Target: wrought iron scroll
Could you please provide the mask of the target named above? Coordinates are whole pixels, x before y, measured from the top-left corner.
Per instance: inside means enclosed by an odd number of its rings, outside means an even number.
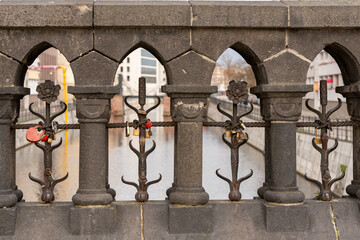
[[[147,118],[148,113],[157,108],[160,104],[160,98],[156,95],[157,103],[145,111],[144,106],[146,103],[146,85],[145,78],[141,77],[139,80],[139,87],[138,102],[140,106],[140,110],[128,103],[128,96],[124,100],[126,105],[131,109],[137,113],[138,119],[133,121],[133,126],[135,130],[139,128],[139,150],[135,149],[135,148],[132,144],[132,139],[129,143],[130,149],[137,155],[138,159],[138,180],[139,184],[132,182],[126,181],[123,175],[121,179],[123,183],[134,186],[137,190],[135,197],[136,201],[140,202],[144,202],[149,199],[149,195],[147,191],[148,187],[153,184],[158,183],[162,178],[161,173],[158,179],[148,182],[147,177],[147,158],[149,154],[155,150],[156,146],[155,140],[153,142],[153,146],[149,150],[145,151],[145,142],[146,134],[148,134],[146,130],[148,128],[146,124],[149,120]]]
[[[43,180],[32,176],[29,172],[29,178],[33,181],[41,185],[42,191],[41,200],[47,203],[54,201],[55,197],[54,193],[54,189],[57,184],[67,179],[68,173],[61,178],[55,179],[52,169],[52,152],[62,144],[62,137],[56,145],[52,145],[52,140],[55,139],[55,131],[53,127],[55,122],[54,123],[54,119],[62,114],[66,111],[67,107],[65,103],[61,101],[61,110],[52,115],[50,111],[50,104],[55,101],[56,101],[59,94],[60,85],[55,85],[51,80],[46,80],[45,82],[38,85],[36,89],[39,99],[46,102],[46,115],[44,116],[36,112],[33,108],[33,103],[30,104],[29,107],[30,112],[41,119],[38,125],[40,125],[40,130],[44,130],[44,136],[48,136],[47,137],[42,145],[38,142],[35,142],[35,145],[43,151],[44,155],[44,175]]]
[[[332,131],[332,127],[329,118],[332,114],[340,108],[342,104],[341,99],[338,98],[338,102],[337,106],[331,109],[327,113],[326,109],[327,103],[327,84],[326,80],[320,80],[320,96],[321,112],[313,108],[309,104],[309,99],[307,99],[305,103],[307,108],[318,116],[319,120],[314,121],[319,125],[315,128],[321,129],[320,138],[313,138],[312,143],[313,147],[321,154],[321,159],[320,166],[322,183],[314,179],[310,178],[305,174],[305,178],[309,181],[314,183],[320,188],[320,192],[316,198],[317,200],[328,201],[332,200],[331,186],[336,182],[342,179],[345,175],[345,171],[343,169],[340,176],[332,179],[330,174],[329,167],[329,154],[337,148],[339,140],[335,139],[335,143],[332,147],[328,147],[328,142],[329,138],[328,134],[328,130]],[[316,144],[321,144],[321,147],[320,147]]]
[[[253,171],[251,168],[249,174],[245,176],[238,179],[239,157],[239,148],[243,145],[248,141],[248,135],[245,131],[245,126],[241,120],[241,118],[251,113],[253,109],[252,103],[250,103],[250,110],[242,114],[238,115],[237,110],[238,104],[242,102],[247,96],[247,83],[244,81],[236,82],[233,80],[230,81],[227,93],[228,98],[233,102],[233,114],[231,115],[223,110],[220,106],[220,102],[217,106],[218,111],[230,119],[226,121],[227,125],[226,128],[226,132],[222,136],[223,141],[230,147],[231,151],[231,162],[232,180],[229,179],[220,174],[218,168],[216,171],[217,176],[224,180],[229,184],[230,188],[230,192],[228,196],[230,201],[238,201],[241,199],[240,186],[241,182],[249,178],[253,175]],[[231,137],[231,142],[227,141],[225,137]]]

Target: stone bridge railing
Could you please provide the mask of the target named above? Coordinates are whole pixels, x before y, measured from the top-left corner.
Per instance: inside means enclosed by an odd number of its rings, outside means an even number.
[[[0,206],[6,208],[16,206],[21,192],[16,190],[15,175],[15,130],[10,127],[16,121],[20,98],[30,93],[23,85],[27,68],[41,52],[51,47],[57,48],[69,60],[75,79],[75,86],[68,90],[77,98],[77,115],[80,125],[80,187],[73,199],[73,204],[90,207],[75,209],[70,217],[74,223],[89,213],[80,213],[96,205],[109,205],[113,200],[106,190],[108,145],[106,124],[109,120],[110,99],[119,90],[112,85],[117,67],[128,54],[138,47],[145,48],[158,58],[165,68],[168,81],[163,89],[172,99],[172,116],[177,122],[175,133],[174,182],[170,195],[170,202],[185,205],[200,205],[208,203],[209,197],[202,185],[202,126],[207,97],[217,89],[210,84],[216,60],[229,47],[241,54],[252,67],[258,85],[250,90],[261,99],[261,112],[264,120],[269,123],[265,133],[265,144],[266,166],[264,186],[258,190],[268,203],[299,204],[303,207],[304,195],[296,187],[296,123],[300,116],[302,99],[313,88],[305,83],[307,71],[311,62],[321,50],[326,50],[335,59],[341,70],[345,85],[336,90],[346,98],[349,115],[357,122],[360,118],[360,74],[358,60],[360,56],[360,3],[355,1],[286,1],[274,2],[138,1],[67,0],[53,1],[10,1],[2,0],[0,6]],[[354,167],[353,183],[348,187],[348,194],[360,197],[360,126],[354,129],[353,155]],[[196,116],[188,111],[178,111],[179,105],[183,107],[198,105]],[[176,214],[169,212],[175,225],[181,223],[175,221]],[[102,214],[92,214],[93,218],[101,218]],[[267,212],[267,221],[272,213]],[[279,227],[285,232],[290,229]]]

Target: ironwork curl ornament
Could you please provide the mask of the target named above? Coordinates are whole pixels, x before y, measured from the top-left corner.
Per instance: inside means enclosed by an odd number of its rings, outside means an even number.
[[[54,123],[54,119],[62,114],[67,110],[67,106],[64,102],[60,102],[61,106],[61,110],[52,115],[50,111],[50,104],[58,99],[57,97],[61,88],[59,85],[54,85],[53,81],[47,80],[45,82],[38,85],[36,90],[39,91],[38,98],[46,102],[46,115],[44,116],[36,112],[33,108],[33,103],[30,104],[29,107],[30,112],[41,119],[42,121],[39,122],[40,130],[44,131],[44,136],[48,136],[47,137],[43,144],[38,143],[40,142],[35,142],[35,145],[43,151],[44,155],[44,176],[42,181],[38,178],[34,177],[29,172],[29,178],[33,181],[41,185],[42,191],[41,200],[46,203],[50,203],[55,200],[54,190],[55,186],[59,183],[67,179],[68,173],[64,176],[56,180],[52,171],[52,152],[62,144],[62,137],[56,145],[52,145],[52,140],[55,140],[55,135],[56,131],[53,127],[55,122]]]
[[[253,106],[250,102],[250,110],[238,115],[237,110],[238,104],[247,98],[247,82],[244,81],[236,82],[233,79],[229,84],[227,93],[228,98],[233,102],[232,106],[233,114],[231,115],[226,112],[220,107],[220,102],[217,106],[218,111],[230,119],[225,122],[229,125],[226,128],[226,132],[222,136],[223,141],[230,147],[231,151],[231,162],[232,180],[225,177],[219,173],[220,168],[216,170],[216,175],[228,183],[230,188],[230,192],[228,196],[230,201],[238,201],[241,199],[240,186],[241,182],[245,181],[253,175],[253,171],[251,168],[249,174],[245,176],[238,179],[239,157],[239,148],[243,145],[248,141],[248,135],[245,131],[245,125],[242,123],[241,118],[249,114],[253,111]],[[231,138],[231,143],[224,137],[227,136]]]
[[[315,121],[319,124],[317,128],[321,129],[321,133],[320,138],[313,138],[312,143],[313,147],[321,154],[321,161],[320,166],[322,183],[314,179],[310,178],[305,173],[305,178],[309,181],[314,183],[318,186],[320,190],[319,194],[316,198],[317,200],[328,201],[332,200],[331,186],[336,182],[344,178],[345,174],[345,170],[341,169],[341,175],[338,177],[332,179],[330,174],[329,165],[329,154],[337,148],[338,144],[338,140],[336,138],[334,145],[328,149],[328,140],[329,138],[327,132],[328,130],[332,131],[331,123],[329,119],[330,116],[341,107],[342,104],[341,99],[338,98],[338,102],[337,106],[331,109],[327,113],[326,109],[327,101],[327,84],[326,80],[320,80],[320,102],[322,107],[321,112],[313,108],[309,104],[309,99],[306,100],[305,104],[308,109],[318,115],[319,120]],[[321,144],[321,147],[320,147],[316,144]]]

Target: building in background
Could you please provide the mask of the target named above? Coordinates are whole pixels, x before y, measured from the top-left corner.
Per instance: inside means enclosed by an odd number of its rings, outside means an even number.
[[[146,90],[148,96],[158,95],[166,95],[160,91],[161,86],[166,84],[166,73],[164,68],[157,58],[148,51],[142,48],[138,48],[128,55],[119,66],[119,67],[116,73],[115,81],[115,85],[122,86],[122,93],[124,96],[133,95],[133,96],[138,94],[138,80],[141,76],[146,78]]]
[[[343,80],[340,69],[335,61],[330,54],[325,51],[321,51],[316,57],[310,65],[307,75],[306,84],[312,85],[314,86],[314,90],[306,95],[304,99],[310,99],[310,103],[315,109],[320,109],[320,80],[327,80],[327,87],[328,103],[329,101],[328,108],[329,109],[337,104],[337,98],[340,98],[345,103],[346,99],[342,97],[342,95],[335,93],[335,87],[343,85]],[[342,118],[347,116],[347,112],[345,107],[341,107],[343,108],[336,112],[337,116]],[[306,110],[305,108],[302,109]]]

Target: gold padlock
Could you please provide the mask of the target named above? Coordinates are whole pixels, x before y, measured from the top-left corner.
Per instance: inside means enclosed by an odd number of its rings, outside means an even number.
[[[248,139],[247,134],[245,132],[241,131],[240,134],[240,138],[245,141],[246,140],[247,142]]]
[[[52,136],[52,140],[56,140],[56,135],[55,132]]]
[[[130,130],[129,123],[130,122],[126,121],[126,130],[125,134],[126,132],[126,137],[129,137],[130,135]]]
[[[145,138],[150,138],[150,136],[149,131],[146,131],[145,134]]]
[[[134,136],[139,136],[140,131],[139,128],[134,128],[133,133]]]
[[[316,131],[315,140],[314,139],[315,144],[321,144],[322,142],[321,138],[319,137],[318,136],[318,127],[316,127]]]
[[[51,144],[53,140],[52,138],[48,138],[47,141],[47,142]]]
[[[151,130],[149,128],[148,132],[150,137],[153,135]]]
[[[231,131],[227,129],[225,131],[225,137],[231,137]]]

